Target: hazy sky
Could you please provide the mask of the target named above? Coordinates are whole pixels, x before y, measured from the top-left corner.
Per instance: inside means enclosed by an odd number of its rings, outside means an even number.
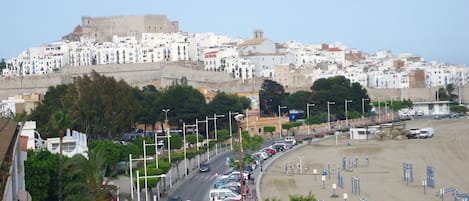
[[[52,42],[71,32],[81,21],[81,16],[102,16],[160,14],[167,15],[169,19],[179,21],[180,30],[190,32],[212,32],[233,37],[251,38],[254,29],[263,29],[265,37],[277,42],[292,40],[310,44],[342,42],[351,48],[356,48],[372,54],[378,50],[392,50],[394,54],[411,52],[428,60],[435,60],[448,63],[469,65],[469,1],[465,0],[334,0],[292,0],[284,1],[262,0],[165,0],[43,0],[6,0],[1,3],[0,20],[2,26],[0,41],[0,58],[9,58],[30,47]]]

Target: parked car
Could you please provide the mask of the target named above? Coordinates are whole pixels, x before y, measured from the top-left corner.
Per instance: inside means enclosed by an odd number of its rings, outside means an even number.
[[[168,201],[182,201],[182,198],[179,196],[175,196],[173,195],[168,197]]]
[[[286,137],[285,137],[284,141],[287,142],[291,142],[291,143],[293,146],[296,145],[296,141],[294,137],[292,136],[288,136]]]
[[[241,199],[241,195],[234,192],[228,189],[211,189],[209,193],[209,201],[224,201],[230,199]]]
[[[209,163],[203,162],[201,163],[200,163],[199,167],[199,171],[200,173],[205,172],[210,172],[211,169]]]
[[[409,139],[414,139],[419,138],[420,133],[420,129],[418,128],[413,128],[409,130],[409,132],[406,137]]]
[[[225,185],[231,182],[239,182],[239,176],[237,177],[231,177],[223,178],[218,181],[214,183],[213,187],[216,188],[220,188],[220,187]]]
[[[266,151],[268,153],[270,153],[270,155],[275,155],[276,154],[276,150],[272,148],[268,147],[264,148],[263,151]]]

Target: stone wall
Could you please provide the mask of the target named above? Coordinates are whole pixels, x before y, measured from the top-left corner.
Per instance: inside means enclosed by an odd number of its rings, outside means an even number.
[[[75,77],[90,73],[93,69],[102,75],[107,76],[113,76],[117,80],[124,80],[131,85],[141,87],[150,84],[160,87],[169,86],[178,79],[179,83],[182,77],[186,77],[189,85],[195,88],[205,87],[212,91],[221,91],[229,93],[255,91],[259,90],[263,82],[262,78],[246,81],[233,79],[230,75],[224,72],[210,72],[198,70],[199,66],[189,63],[172,63],[168,64],[162,63],[147,63],[143,64],[124,64],[106,65],[84,66],[66,67],[62,69],[58,73],[42,75],[14,77],[0,77],[0,99],[5,99],[8,97],[25,93],[42,93],[46,92],[49,86],[71,83]],[[437,88],[383,89],[367,88],[371,99],[392,100],[410,99],[415,102],[420,101],[435,101],[435,95]],[[465,85],[461,89],[462,103],[469,103],[469,85]],[[458,94],[458,87],[453,93]]]

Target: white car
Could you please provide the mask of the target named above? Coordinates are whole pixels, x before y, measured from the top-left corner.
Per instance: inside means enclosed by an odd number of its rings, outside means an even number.
[[[234,199],[238,200],[241,199],[241,195],[234,192],[228,189],[211,189],[209,193],[209,201],[223,201],[229,199]]]
[[[234,177],[239,178],[240,176],[240,172],[238,171],[234,171],[228,174],[222,175],[221,175],[220,179],[228,178],[230,177]],[[245,171],[243,171],[243,177],[246,181],[248,178],[248,176],[249,172]]]
[[[289,136],[285,137],[284,141],[287,142],[293,143],[291,144],[294,145],[296,144],[296,141],[294,137],[292,136]]]

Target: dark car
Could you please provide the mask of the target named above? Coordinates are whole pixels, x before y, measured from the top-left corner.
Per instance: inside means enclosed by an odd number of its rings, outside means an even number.
[[[182,201],[182,198],[179,196],[169,196],[168,199],[168,201]]]
[[[210,170],[210,166],[209,164],[204,162],[205,163],[200,163],[199,172],[209,172]]]

